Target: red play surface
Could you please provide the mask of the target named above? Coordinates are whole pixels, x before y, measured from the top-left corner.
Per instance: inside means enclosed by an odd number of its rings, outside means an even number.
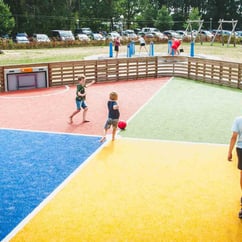
[[[107,83],[98,83],[91,86],[87,89],[87,101],[89,109],[86,118],[92,122],[86,123],[82,123],[82,113],[77,114],[73,120],[73,124],[69,124],[67,123],[69,115],[76,109],[75,102],[75,86],[67,87],[61,87],[45,89],[12,92],[0,94],[0,127],[4,128],[59,132],[76,133],[95,135],[102,135],[103,127],[107,117],[107,104],[106,106],[110,91],[116,91],[119,95],[119,103],[121,116],[120,119],[127,120],[143,105],[152,97],[169,78],[161,78],[157,79],[150,79],[119,82]]]

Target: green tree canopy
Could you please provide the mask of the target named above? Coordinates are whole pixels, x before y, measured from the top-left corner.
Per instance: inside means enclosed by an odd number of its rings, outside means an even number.
[[[237,29],[242,29],[242,0],[205,0],[203,1],[193,0],[105,0],[19,0],[1,0],[1,5],[9,6],[8,11],[9,16],[7,29],[12,28],[12,32],[26,32],[30,34],[36,32],[48,33],[52,29],[69,29],[74,30],[77,26],[84,27],[89,27],[96,31],[108,26],[112,26],[114,22],[120,21],[120,16],[124,16],[123,22],[125,28],[132,28],[137,27],[141,28],[147,26],[151,27],[156,26],[161,30],[170,28],[177,29],[182,29],[185,21],[192,16],[194,9],[199,12],[194,15],[200,16],[204,21],[204,28],[208,28],[212,18],[214,28],[218,27],[218,22],[220,19],[229,20],[238,20]],[[14,18],[16,23],[14,27],[12,26],[11,13]],[[0,31],[6,31],[6,27],[2,26]],[[229,25],[223,29],[232,29]],[[5,25],[6,20],[4,20],[2,25]]]
[[[0,27],[0,33],[1,35],[6,34],[10,34],[15,24],[15,21],[10,11],[10,9],[8,5],[3,2],[3,0],[0,0],[0,14],[1,18]]]
[[[158,12],[157,19],[156,17],[155,23],[155,27],[163,31],[168,30],[166,29],[171,29],[174,24],[172,17],[169,12],[166,6],[164,4],[161,9]]]

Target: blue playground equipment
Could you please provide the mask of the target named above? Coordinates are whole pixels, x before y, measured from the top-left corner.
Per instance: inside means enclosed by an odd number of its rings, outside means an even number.
[[[149,56],[154,56],[154,43],[152,42],[150,42],[149,52]]]
[[[131,41],[127,46],[127,57],[132,57],[135,53],[135,45],[134,41]]]
[[[110,58],[113,57],[113,45],[111,41],[109,44],[109,56]]]
[[[190,56],[193,57],[194,57],[194,48],[195,44],[193,40],[190,45]]]
[[[173,57],[174,55],[174,51],[172,49],[172,40],[168,40],[168,54],[172,53],[171,54]]]
[[[135,42],[133,41],[132,40],[130,44],[131,48],[130,50],[131,52],[131,56],[134,55],[135,55]]]
[[[127,57],[131,57],[132,56],[131,51],[131,47],[130,42],[127,46]]]

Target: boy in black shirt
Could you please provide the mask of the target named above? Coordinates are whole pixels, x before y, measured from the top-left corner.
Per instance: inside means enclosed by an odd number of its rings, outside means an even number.
[[[118,94],[115,92],[111,92],[109,95],[109,101],[107,102],[108,112],[108,118],[104,126],[104,134],[100,141],[100,142],[104,142],[106,139],[107,132],[110,128],[112,125],[113,130],[112,131],[112,141],[116,140],[115,139],[115,136],[118,125],[120,114],[119,110],[119,106],[117,102],[118,98]]]

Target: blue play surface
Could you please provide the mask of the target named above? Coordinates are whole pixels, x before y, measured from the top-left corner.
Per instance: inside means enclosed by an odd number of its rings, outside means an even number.
[[[0,145],[1,149],[0,156],[0,165],[1,163],[0,173],[0,241],[9,233],[49,195],[74,171],[91,155],[100,147],[99,137],[54,133],[36,132],[16,130],[0,129]]]

